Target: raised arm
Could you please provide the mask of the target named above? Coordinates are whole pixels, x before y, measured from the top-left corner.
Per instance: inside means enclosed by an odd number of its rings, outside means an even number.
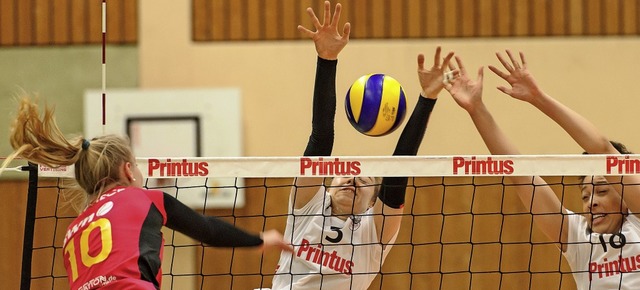
[[[459,106],[468,112],[483,140],[491,153],[495,155],[516,155],[520,153],[513,143],[509,140],[497,124],[482,100],[483,74],[483,68],[478,69],[478,77],[475,81],[470,79],[460,58],[456,56],[460,76],[445,86]],[[568,236],[567,223],[563,223],[563,213],[565,209],[553,191],[542,178],[535,176],[509,176],[508,180],[514,184],[517,193],[527,211],[532,213],[534,222],[553,242],[566,242]]]
[[[261,237],[247,232],[213,216],[205,216],[196,212],[165,192],[163,195],[164,204],[167,215],[167,227],[178,231],[188,236],[197,240],[216,247],[255,247],[260,246],[264,249],[270,248],[274,248],[291,252],[293,247],[283,240],[282,234],[274,230],[270,230],[263,233]]]
[[[523,53],[519,52],[520,62],[516,59],[510,50],[506,50],[509,61],[500,53],[496,54],[499,60],[507,71],[506,73],[492,66],[489,67],[494,73],[509,83],[510,87],[501,86],[497,89],[512,97],[530,103],[557,123],[589,154],[620,154],[607,137],[598,130],[590,121],[544,92],[538,85],[536,81],[527,68],[527,63]],[[621,195],[632,213],[640,213],[640,176],[630,175],[623,178],[621,183],[621,178],[616,176],[606,176],[606,178]]]
[[[342,35],[338,32],[338,25],[341,14],[341,4],[337,3],[332,16],[329,1],[325,1],[323,22],[321,23],[311,8],[306,9],[316,31],[312,31],[300,25],[298,26],[298,30],[314,41],[315,46],[318,56],[313,98],[312,132],[303,156],[331,156],[334,140],[334,125],[336,106],[336,91],[335,84],[337,61],[338,55],[348,42],[350,33],[350,24],[346,23],[343,28]],[[323,182],[323,178],[305,178],[296,178],[294,187],[291,194],[295,208],[301,208],[313,197]]]
[[[396,156],[416,155],[424,136],[430,115],[435,105],[438,95],[443,88],[443,73],[449,62],[453,56],[453,52],[449,52],[441,63],[441,47],[437,47],[434,58],[434,65],[428,69],[424,68],[425,57],[421,54],[418,55],[418,77],[422,90],[416,106],[411,115],[400,136],[393,155]],[[380,191],[378,194],[378,200],[374,206],[376,227],[380,240],[384,244],[389,243],[399,230],[401,223],[408,177],[384,177]],[[458,73],[455,70],[452,74]]]

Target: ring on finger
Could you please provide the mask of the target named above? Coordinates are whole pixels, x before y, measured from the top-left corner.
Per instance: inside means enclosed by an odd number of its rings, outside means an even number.
[[[454,79],[455,77],[453,71],[448,71],[450,72],[445,72],[443,75],[443,82],[448,83]]]

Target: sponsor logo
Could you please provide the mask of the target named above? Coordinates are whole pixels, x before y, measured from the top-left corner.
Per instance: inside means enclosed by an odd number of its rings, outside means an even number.
[[[91,213],[91,214],[87,216],[81,220],[77,221],[76,223],[69,227],[66,233],[63,241],[63,245],[66,246],[69,239],[76,233],[80,230],[83,229],[93,221],[95,217],[95,213]]]
[[[606,159],[606,170],[607,174],[636,174],[640,173],[640,160],[636,159],[632,159],[628,156],[623,157],[608,156]]]
[[[208,166],[208,162],[190,162],[185,159],[178,161],[173,161],[169,159],[162,161],[158,159],[149,159],[148,164],[148,177],[170,177],[193,176],[207,176],[209,173]]]
[[[359,175],[361,172],[360,165],[362,164],[358,161],[341,161],[339,157],[332,160],[326,160],[321,157],[316,161],[310,158],[300,158],[300,174],[305,176],[330,175],[336,176],[355,175]]]
[[[301,258],[322,266],[327,267],[340,273],[348,274],[352,274],[352,270],[355,265],[353,261],[339,256],[336,251],[328,252],[324,251],[323,244],[311,245],[309,241],[303,238],[301,245],[296,252],[296,255]]]
[[[104,276],[100,275],[100,276],[95,277],[90,280],[79,287],[78,290],[87,290],[94,289],[105,286],[117,280],[117,277],[113,276]]]
[[[618,275],[621,273],[636,272],[639,267],[640,269],[640,255],[634,255],[626,257],[620,256],[616,260],[610,261],[606,258],[604,258],[602,263],[594,262],[589,263],[589,280],[592,280],[595,275],[597,279],[601,279],[607,277]]]
[[[60,166],[55,168],[49,167],[43,165],[39,165],[39,171],[42,172],[65,172],[70,168],[67,166]]]
[[[513,164],[513,160],[494,160],[490,157],[479,159],[474,156],[470,158],[458,157],[453,158],[453,175],[464,174],[484,174],[507,175],[512,174],[514,170]]]

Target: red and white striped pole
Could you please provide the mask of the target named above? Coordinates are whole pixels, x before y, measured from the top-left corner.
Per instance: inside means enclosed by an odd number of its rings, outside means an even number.
[[[105,134],[106,116],[106,0],[102,0],[102,116],[103,134]]]

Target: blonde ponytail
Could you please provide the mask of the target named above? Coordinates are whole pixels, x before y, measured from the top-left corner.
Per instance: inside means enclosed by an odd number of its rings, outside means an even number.
[[[21,157],[31,162],[52,167],[75,165],[75,181],[81,192],[84,205],[76,205],[75,208],[83,208],[87,202],[95,198],[111,187],[119,185],[124,185],[120,179],[119,166],[127,162],[135,162],[128,139],[114,135],[107,135],[94,138],[90,141],[78,136],[70,140],[66,138],[59,128],[54,117],[54,109],[50,107],[45,108],[43,116],[40,115],[37,103],[26,96],[21,98],[18,112],[11,129],[10,142],[15,151],[5,160],[0,168],[0,173],[15,157]],[[75,196],[73,200],[79,200]]]

